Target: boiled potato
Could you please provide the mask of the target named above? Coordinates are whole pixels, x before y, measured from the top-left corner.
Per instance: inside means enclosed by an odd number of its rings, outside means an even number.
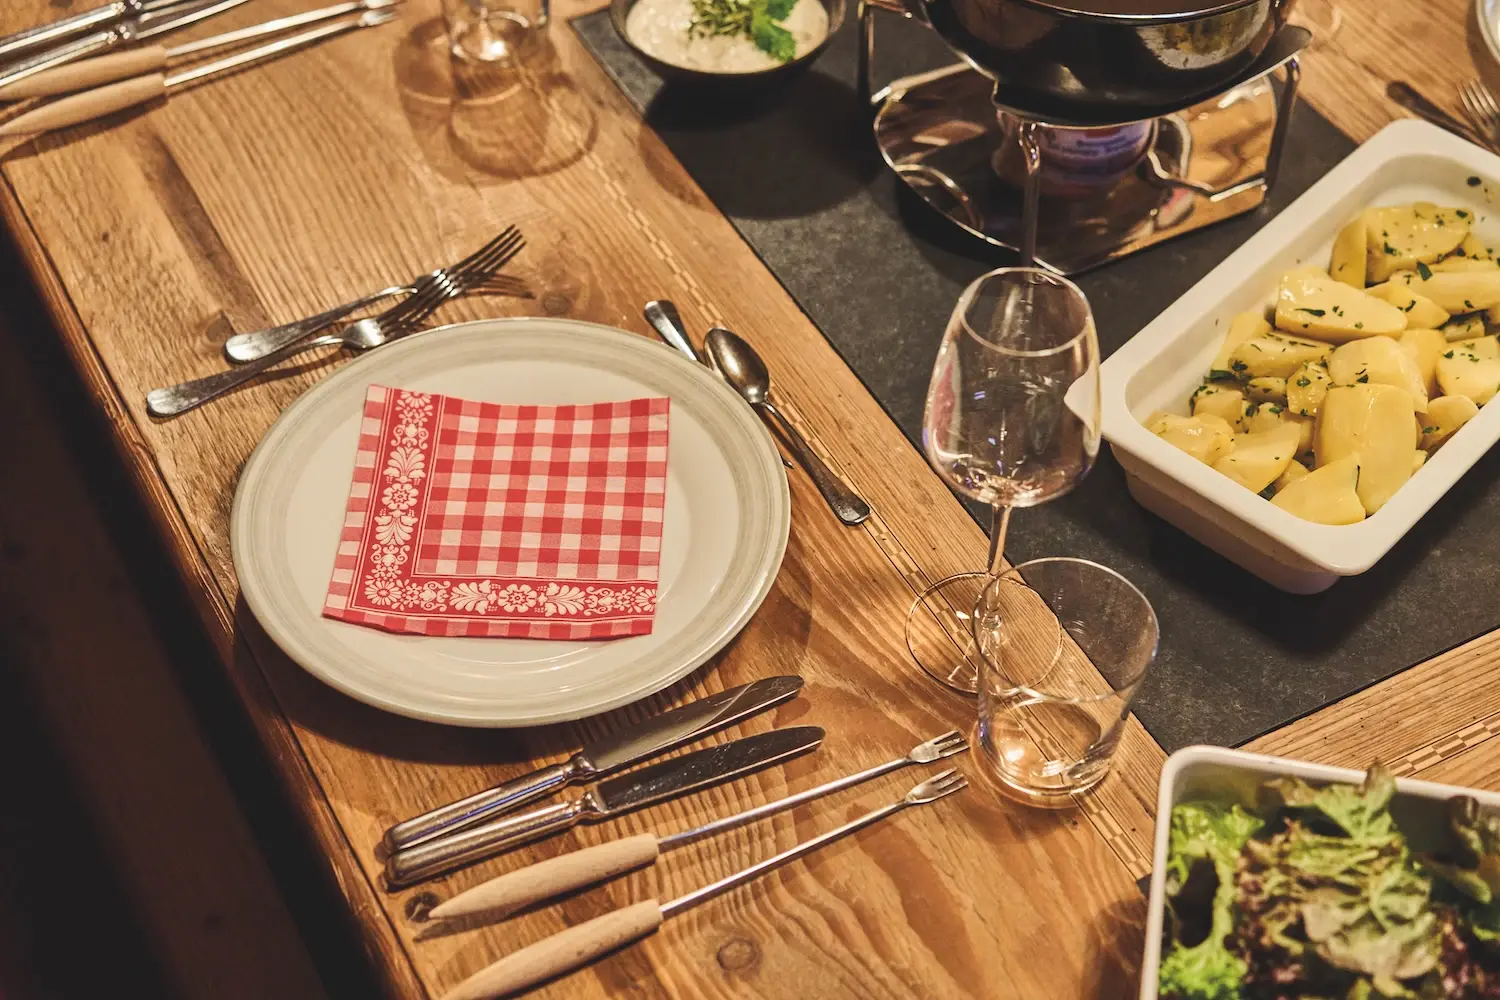
[[[1415,268],[1417,264],[1434,262],[1458,249],[1469,232],[1468,213],[1459,216],[1458,210],[1440,208],[1429,203],[1414,204],[1376,208],[1366,213],[1368,234],[1367,281],[1378,282],[1385,280],[1395,271]]]
[[[1472,259],[1495,259],[1494,249],[1485,245],[1483,240],[1471,230],[1465,237],[1459,248],[1457,253]]]
[[[1299,433],[1297,428],[1284,423],[1271,430],[1235,435],[1232,451],[1212,464],[1214,468],[1253,492],[1258,493],[1264,490],[1282,474],[1295,456]]]
[[[1191,413],[1195,416],[1205,414],[1214,415],[1224,420],[1237,430],[1243,430],[1246,416],[1246,402],[1244,394],[1240,389],[1227,386],[1221,383],[1205,383],[1194,394],[1190,402]]]
[[[1466,272],[1483,271],[1498,268],[1500,264],[1487,258],[1470,258],[1465,256],[1455,255],[1428,265],[1431,271],[1438,272]]]
[[[1368,289],[1367,294],[1385,301],[1406,313],[1408,320],[1408,327],[1438,328],[1448,320],[1449,314],[1426,297],[1418,294],[1409,286],[1401,282],[1387,282]]]
[[[1293,482],[1309,475],[1310,470],[1299,461],[1294,459],[1273,485],[1273,489],[1278,493]]]
[[[1437,379],[1442,393],[1446,396],[1465,396],[1481,407],[1500,390],[1500,359],[1482,356],[1474,352],[1455,349],[1447,352],[1438,360]]]
[[[1315,448],[1319,467],[1357,454],[1360,470],[1356,491],[1367,513],[1374,515],[1411,476],[1413,404],[1410,392],[1392,385],[1372,382],[1330,388],[1321,408],[1317,426]]]
[[[1390,280],[1405,284],[1414,292],[1429,299],[1452,315],[1486,310],[1500,303],[1500,269],[1468,272],[1435,272],[1425,267],[1416,272],[1397,272]]]
[[[1271,332],[1272,328],[1263,313],[1255,311],[1240,313],[1232,320],[1224,341],[1211,367],[1210,377],[1233,377],[1233,372],[1231,368],[1232,353],[1242,344],[1253,337],[1259,337]],[[1218,376],[1214,373],[1223,373]]]
[[[1281,487],[1271,501],[1275,505],[1305,520],[1319,524],[1340,525],[1356,523],[1365,519],[1365,510],[1356,489],[1361,473],[1358,456],[1353,454],[1327,464]]]
[[[1154,434],[1200,461],[1212,465],[1229,454],[1233,445],[1234,432],[1230,425],[1220,417],[1204,414],[1188,417],[1171,414],[1160,414],[1147,426]]]
[[[1332,249],[1329,273],[1334,280],[1363,291],[1366,283],[1367,247],[1368,242],[1366,216],[1363,212],[1359,217],[1351,221],[1340,231],[1335,240]]]
[[[1436,367],[1438,359],[1449,347],[1445,336],[1440,331],[1428,329],[1409,329],[1402,334],[1398,343],[1416,365],[1422,377],[1424,386],[1429,399],[1438,394],[1438,388],[1436,380]]]
[[[1298,367],[1287,380],[1288,404],[1290,410],[1296,414],[1305,417],[1314,417],[1332,381],[1325,363],[1321,362],[1309,362]]]
[[[1282,416],[1284,409],[1280,404],[1265,402],[1255,406],[1254,410],[1246,417],[1244,424],[1246,433],[1258,433],[1276,429],[1283,424]]]
[[[1424,465],[1427,457],[1427,452],[1419,449],[1413,452],[1412,465],[1413,476]]]
[[[1451,341],[1462,341],[1484,336],[1486,331],[1483,314],[1470,314],[1472,315],[1454,317],[1440,328],[1446,340]]]
[[[1371,336],[1398,334],[1408,326],[1406,313],[1387,302],[1338,282],[1317,268],[1300,268],[1284,275],[1279,289],[1274,324],[1281,330],[1334,343]],[[1496,269],[1495,277],[1500,280],[1500,269]],[[1468,274],[1444,277],[1473,277]]]
[[[1284,377],[1268,376],[1259,376],[1248,380],[1246,387],[1250,400],[1258,402],[1285,402],[1287,386],[1287,381]]]
[[[1428,412],[1425,416],[1421,443],[1421,447],[1429,452],[1436,449],[1478,413],[1478,406],[1466,396],[1445,396],[1431,401]]]
[[[1333,382],[1338,385],[1374,383],[1396,386],[1406,391],[1411,395],[1415,412],[1422,413],[1426,411],[1428,399],[1425,381],[1416,362],[1394,339],[1387,337],[1374,337],[1343,344],[1334,350],[1328,359],[1328,370]]]
[[[1457,342],[1449,345],[1450,350],[1470,353],[1482,358],[1500,358],[1500,339],[1495,336],[1482,336],[1471,340]]]
[[[1263,377],[1286,378],[1304,363],[1324,360],[1332,349],[1326,344],[1296,338],[1273,332],[1251,338],[1238,346],[1230,355],[1230,369],[1240,377],[1248,380]]]

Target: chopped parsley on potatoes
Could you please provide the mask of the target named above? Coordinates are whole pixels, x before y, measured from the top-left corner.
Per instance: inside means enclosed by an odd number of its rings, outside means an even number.
[[[1500,390],[1500,261],[1471,228],[1472,212],[1420,202],[1370,209],[1348,223],[1336,236],[1328,268],[1303,265],[1282,276],[1273,310],[1248,312],[1235,317],[1206,377],[1187,403],[1188,415],[1157,413],[1145,423],[1152,432],[1277,506],[1310,522],[1333,525],[1357,523],[1380,509],[1440,446]]]

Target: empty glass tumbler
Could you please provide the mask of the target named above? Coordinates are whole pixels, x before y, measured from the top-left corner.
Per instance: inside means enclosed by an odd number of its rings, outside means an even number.
[[[1156,653],[1159,623],[1147,598],[1120,573],[1083,559],[1050,558],[1024,563],[998,576],[987,586],[976,609],[974,629],[981,656],[978,701],[979,740],[985,762],[1005,790],[1038,805],[1068,805],[1073,795],[1090,789],[1105,777],[1122,735],[1132,699]]]
[[[469,63],[508,64],[518,60],[532,33],[545,26],[549,18],[549,0],[444,0],[443,10],[452,56]]]

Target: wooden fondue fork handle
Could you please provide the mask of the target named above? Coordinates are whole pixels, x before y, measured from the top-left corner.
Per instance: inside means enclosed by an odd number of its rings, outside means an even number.
[[[144,45],[57,67],[40,74],[20,80],[0,88],[0,100],[18,100],[33,97],[70,93],[167,69],[169,58],[167,48],[159,45]]]
[[[429,915],[430,919],[444,920],[484,913],[498,918],[570,890],[594,884],[653,863],[660,854],[657,836],[642,834],[563,854],[492,879],[460,894],[434,908]]]
[[[56,100],[0,124],[0,136],[36,134],[85,122],[137,105],[146,103],[166,93],[166,76],[162,73],[152,73],[89,90]]]

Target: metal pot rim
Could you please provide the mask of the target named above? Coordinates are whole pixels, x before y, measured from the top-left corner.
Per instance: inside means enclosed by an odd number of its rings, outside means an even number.
[[[1261,0],[1201,0],[1203,7],[1198,10],[1163,14],[1108,13],[1079,10],[1069,4],[1069,0],[1012,0],[1023,5],[1041,9],[1052,15],[1077,19],[1116,23],[1134,26],[1151,26],[1195,21],[1230,12],[1257,3]]]

